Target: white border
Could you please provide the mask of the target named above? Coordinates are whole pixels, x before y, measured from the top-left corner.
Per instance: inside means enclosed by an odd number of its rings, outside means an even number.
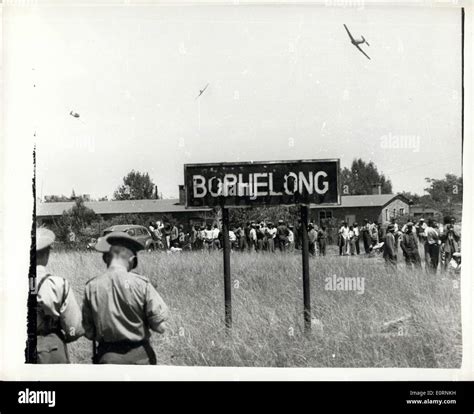
[[[17,122],[2,123],[1,155],[5,154],[0,170],[4,190],[0,196],[0,209],[2,221],[0,225],[1,246],[0,257],[1,264],[0,289],[0,379],[11,380],[231,380],[439,380],[473,380],[472,355],[473,334],[472,325],[473,304],[471,275],[472,271],[472,217],[473,206],[472,179],[473,175],[472,120],[472,67],[473,9],[470,1],[428,0],[396,2],[364,0],[365,8],[374,5],[397,5],[445,7],[453,7],[453,3],[465,7],[465,100],[464,167],[463,246],[464,253],[462,283],[463,362],[461,369],[377,368],[214,368],[161,366],[155,367],[112,366],[74,365],[50,366],[30,365],[24,364],[24,352],[26,340],[26,294],[28,290],[28,267],[32,208],[31,189],[32,167],[32,121],[27,117]],[[178,2],[183,5],[194,4],[265,4],[267,8],[283,2],[260,1],[214,0],[203,2]],[[60,3],[89,7],[99,5],[124,4],[110,0],[77,2],[73,0],[64,0]],[[8,91],[8,57],[2,52],[2,91]],[[25,114],[32,113],[34,103],[21,101],[21,90],[9,105],[25,104]],[[22,2],[33,1],[37,5],[57,4],[61,1],[24,0]],[[23,0],[6,0],[3,6],[3,18],[7,8]],[[287,4],[328,4],[324,1],[305,1],[293,2]],[[2,105],[3,119],[11,121],[8,117],[8,105]],[[131,0],[131,6],[145,3]],[[159,4],[172,4],[168,2],[154,1]]]

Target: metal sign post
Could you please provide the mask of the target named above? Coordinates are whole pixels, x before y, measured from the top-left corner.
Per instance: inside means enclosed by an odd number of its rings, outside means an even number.
[[[301,224],[302,236],[302,269],[303,291],[304,313],[304,320],[305,332],[307,333],[311,331],[311,308],[310,289],[309,266],[309,251],[308,228],[308,206],[304,205],[301,205],[301,218],[302,226]]]
[[[222,220],[223,242],[223,252],[224,274],[224,291],[225,313],[225,322],[226,328],[232,328],[232,314],[231,291],[231,281],[230,258],[230,251],[229,228],[229,213],[228,208],[222,207]]]

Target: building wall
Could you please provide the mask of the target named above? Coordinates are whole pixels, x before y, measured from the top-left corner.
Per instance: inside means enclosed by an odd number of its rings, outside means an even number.
[[[382,208],[382,213],[379,222],[384,223],[389,222],[391,218],[406,215],[410,212],[408,203],[405,202],[399,199],[395,199],[383,209]]]
[[[395,199],[384,208],[380,207],[355,207],[323,208],[315,208],[311,210],[311,219],[320,225],[321,224],[319,212],[332,212],[332,217],[336,219],[338,222],[347,221],[349,225],[353,224],[355,222],[362,224],[365,219],[384,224],[388,223],[393,216],[395,208],[396,216],[400,216],[401,209],[403,209],[405,215],[409,213],[409,204],[399,199]]]
[[[355,222],[362,224],[364,219],[368,219],[374,221],[378,221],[381,214],[381,207],[357,207],[347,208],[339,207],[341,208],[313,209],[311,211],[311,219],[319,225],[321,224],[319,212],[321,211],[328,212],[328,211],[332,212],[332,217],[336,219],[339,222],[348,221],[349,225],[353,224]]]

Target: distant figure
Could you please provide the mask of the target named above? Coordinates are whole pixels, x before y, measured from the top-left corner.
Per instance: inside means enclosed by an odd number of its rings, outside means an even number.
[[[354,255],[355,253],[355,235],[354,228],[353,226],[349,226],[349,234],[348,238],[347,249],[346,254]]]
[[[264,250],[264,241],[265,235],[264,228],[264,224],[262,221],[261,223],[257,225],[256,230],[257,240],[257,244],[256,249],[261,252]]]
[[[170,243],[171,247],[179,247],[179,232],[178,227],[174,224],[172,224],[170,236]]]
[[[387,265],[396,266],[397,262],[397,252],[395,248],[395,239],[394,234],[395,228],[393,224],[389,224],[387,228],[383,249],[383,256]]]
[[[237,248],[238,248],[237,241],[236,230],[233,226],[231,230],[229,230],[229,236],[230,248],[233,250]]]
[[[213,232],[211,224],[208,224],[205,230],[204,231],[204,244],[206,248],[206,250],[210,251],[213,248],[214,244],[214,232]]]
[[[376,245],[381,241],[379,238],[379,231],[377,223],[372,222],[374,221],[369,221],[369,229],[371,244],[372,248]]]
[[[200,245],[201,238],[200,240],[200,229],[198,225],[194,225],[191,229],[191,242],[192,250],[200,250],[201,246]]]
[[[37,334],[37,364],[63,364],[70,363],[66,343],[76,340],[84,334],[81,318],[81,311],[74,294],[68,281],[61,277],[52,275],[47,269],[51,247],[55,239],[54,233],[46,228],[37,228],[36,233],[36,256],[37,310],[36,330]]]
[[[221,249],[222,245],[220,238],[220,232],[219,228],[217,224],[214,224],[213,231],[212,229],[213,244],[213,248],[219,250],[217,249]]]
[[[348,254],[349,234],[349,228],[347,222],[343,221],[341,226],[339,230],[339,255],[344,255]]]
[[[430,273],[436,274],[439,262],[440,246],[439,247],[440,242],[439,235],[438,231],[435,229],[435,225],[434,221],[430,219],[427,224],[425,231],[426,238],[425,245],[425,251],[429,258],[428,265],[428,269],[432,272]]]
[[[277,229],[272,222],[268,222],[267,227],[267,250],[270,252],[275,252],[275,242],[277,234]]]
[[[97,251],[103,253],[103,259],[107,266],[105,273],[86,282],[83,306],[83,322],[86,337],[98,343],[97,353],[92,357],[95,364],[117,364],[156,365],[156,355],[150,344],[150,330],[163,334],[165,330],[165,323],[169,316],[167,307],[163,300],[147,278],[131,271],[138,265],[137,253],[145,248],[142,244],[123,232],[113,232],[104,237],[100,238],[96,246]]]
[[[239,249],[240,251],[244,251],[248,250],[248,241],[246,229],[247,226],[239,226],[237,230]]]
[[[252,227],[252,226],[251,222],[247,222],[243,230],[244,230],[245,240],[241,242],[242,246],[242,249],[251,250],[251,243],[250,234]]]
[[[319,253],[322,257],[326,255],[326,248],[328,235],[327,233],[326,226],[322,225],[318,232],[317,239],[319,249]]]
[[[252,223],[251,228],[249,232],[250,246],[250,250],[251,252],[255,252],[257,249],[257,225],[256,223]]]
[[[295,248],[297,249],[301,249],[302,243],[302,224],[301,219],[298,219],[297,225],[295,229]]]
[[[295,240],[294,227],[293,225],[289,225],[288,228],[289,232],[288,239],[288,248],[290,251],[294,251],[295,245]]]
[[[454,253],[460,252],[459,243],[459,238],[454,230],[454,226],[451,224],[447,224],[445,229],[445,233],[441,237],[441,254],[443,265],[443,270],[446,271],[449,263],[453,257]]]
[[[361,231],[364,248],[365,253],[368,254],[370,253],[371,240],[370,233],[370,228],[369,221],[368,219],[364,219],[364,224],[362,227]]]
[[[277,233],[278,246],[281,252],[286,251],[287,246],[288,242],[289,231],[283,220],[279,220],[278,222]]]
[[[313,224],[311,222],[308,226],[308,235],[309,249],[309,253],[314,256],[316,252],[317,232],[316,231]]]
[[[360,252],[360,231],[359,226],[357,222],[354,222],[353,227],[354,237],[354,241],[355,251],[359,256]]]
[[[404,255],[407,267],[411,268],[412,267],[421,268],[421,261],[418,249],[418,243],[417,238],[413,230],[414,225],[411,221],[406,224],[406,229],[402,236],[400,245]]]
[[[171,227],[170,223],[166,223],[163,228],[162,234],[164,235],[165,243],[165,247],[166,249],[170,249],[171,245]]]

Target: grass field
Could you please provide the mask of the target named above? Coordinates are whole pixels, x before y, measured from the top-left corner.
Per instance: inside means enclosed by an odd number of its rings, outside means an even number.
[[[181,254],[152,253],[140,253],[138,272],[149,277],[170,308],[171,314],[168,332],[164,335],[153,334],[152,342],[157,354],[159,364],[172,365],[274,367],[418,367],[451,368],[460,367],[462,355],[460,290],[450,277],[429,275],[423,271],[407,271],[404,264],[400,263],[398,272],[387,269],[380,258],[340,257],[331,252],[329,256],[310,258],[312,311],[315,319],[311,335],[305,335],[303,331],[301,263],[300,254],[262,254],[233,253],[231,259],[233,290],[233,329],[230,335],[224,330],[223,279],[222,253],[216,252],[211,254],[197,252]],[[70,280],[77,297],[81,302],[85,282],[105,270],[100,254],[80,252],[54,252],[50,259],[50,271]],[[364,292],[325,290],[325,277],[331,276],[364,278]],[[69,346],[72,363],[91,363],[91,342],[82,338]],[[387,334],[381,334],[382,323],[411,314],[410,320],[401,328]]]

